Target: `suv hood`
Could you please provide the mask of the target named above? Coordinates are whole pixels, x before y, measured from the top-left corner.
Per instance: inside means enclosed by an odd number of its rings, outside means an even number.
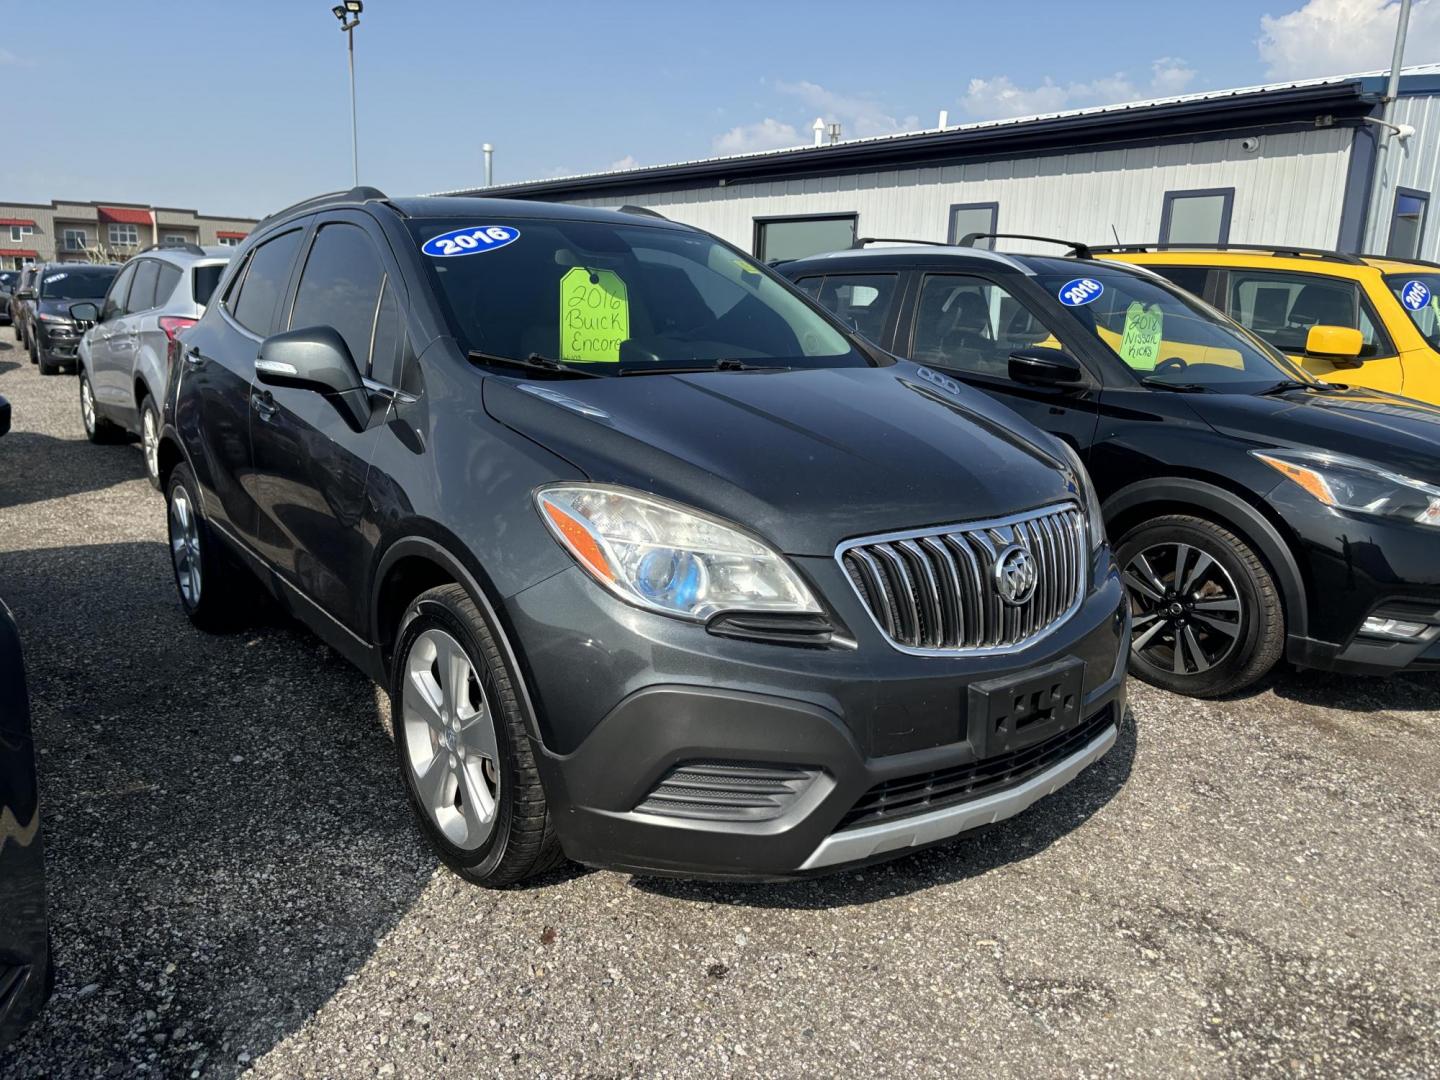
[[[38,313],[61,315],[69,319],[70,315],[70,307],[75,304],[86,302],[98,304],[100,301],[71,299],[41,299],[36,301]]]
[[[1067,470],[1052,440],[1000,404],[907,361],[891,367],[662,375],[520,384],[499,376],[484,381],[484,405],[494,418],[569,460],[593,480],[632,486],[717,514],[761,535],[787,554],[827,556],[846,538],[1003,516],[1072,497]]]
[[[1198,415],[1219,432],[1259,444],[1327,451],[1371,462],[1398,473],[1431,483],[1440,483],[1440,408],[1381,392],[1353,388],[1310,391],[1299,389],[1272,396],[1195,394],[1185,399]]]

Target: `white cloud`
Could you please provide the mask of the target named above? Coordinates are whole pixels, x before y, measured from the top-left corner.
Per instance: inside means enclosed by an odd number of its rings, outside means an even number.
[[[1394,0],[1309,0],[1302,7],[1279,16],[1262,15],[1258,49],[1270,77],[1280,79],[1313,77],[1387,68],[1391,58],[1400,4]],[[1404,62],[1414,64],[1440,61],[1440,0],[1418,0],[1413,5]]]
[[[767,117],[759,122],[747,125],[739,125],[712,139],[713,150],[718,154],[734,154],[798,146],[803,141],[793,125]]]
[[[899,117],[893,116],[880,104],[869,98],[842,94],[808,81],[792,83],[779,81],[774,86],[779,92],[798,98],[812,111],[819,112],[827,122],[839,121],[842,126],[843,138],[857,138],[888,134],[915,129],[918,125],[918,117],[914,115]]]
[[[1165,57],[1152,61],[1149,85],[1141,86],[1121,71],[1092,80],[1059,84],[1047,76],[1039,85],[1019,86],[1008,76],[971,79],[961,103],[967,114],[978,119],[998,119],[1047,113],[1077,108],[1174,95],[1184,92],[1194,80],[1197,73],[1180,58]]]
[[[640,164],[633,154],[628,154],[623,157],[611,163],[608,167],[608,171],[626,171],[635,169],[640,167]]]

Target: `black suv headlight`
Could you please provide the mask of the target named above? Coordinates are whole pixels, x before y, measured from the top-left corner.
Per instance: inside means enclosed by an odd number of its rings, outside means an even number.
[[[1361,460],[1320,452],[1293,450],[1255,451],[1251,455],[1273,468],[1325,505],[1348,511],[1398,519],[1429,527],[1440,527],[1440,487],[1395,473]]]

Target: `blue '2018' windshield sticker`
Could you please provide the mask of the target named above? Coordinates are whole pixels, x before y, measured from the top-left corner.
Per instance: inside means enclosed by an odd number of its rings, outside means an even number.
[[[1409,310],[1414,311],[1420,311],[1430,303],[1432,296],[1431,290],[1424,282],[1417,280],[1412,280],[1405,283],[1400,292],[1401,303]]]
[[[461,228],[434,237],[424,243],[422,252],[433,257],[450,257],[471,255],[495,250],[514,242],[521,236],[519,229],[501,225],[486,225]]]
[[[1082,306],[1091,303],[1102,295],[1104,291],[1104,285],[1094,278],[1078,278],[1070,281],[1061,287],[1058,293],[1058,297],[1062,304],[1072,307]]]

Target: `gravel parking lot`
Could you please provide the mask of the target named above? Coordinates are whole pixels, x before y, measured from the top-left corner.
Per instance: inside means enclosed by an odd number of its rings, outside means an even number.
[[[373,687],[307,632],[279,623],[221,639],[192,631],[173,596],[162,501],[143,480],[138,446],[92,447],[83,440],[73,376],[42,378],[0,330],[0,390],[14,405],[14,432],[0,441],[0,587],[24,633],[41,763],[58,986],[43,1021],[0,1060],[3,1076],[235,1076],[400,1076],[917,1075],[1416,1076],[1440,1074],[1440,676],[1372,681],[1282,672],[1250,696],[1199,703],[1134,686],[1132,715],[1114,752],[1060,794],[988,833],[869,870],[784,886],[745,887],[649,880],[573,867],[527,888],[498,893],[468,887],[436,864],[410,821],[393,761],[386,706]]]

